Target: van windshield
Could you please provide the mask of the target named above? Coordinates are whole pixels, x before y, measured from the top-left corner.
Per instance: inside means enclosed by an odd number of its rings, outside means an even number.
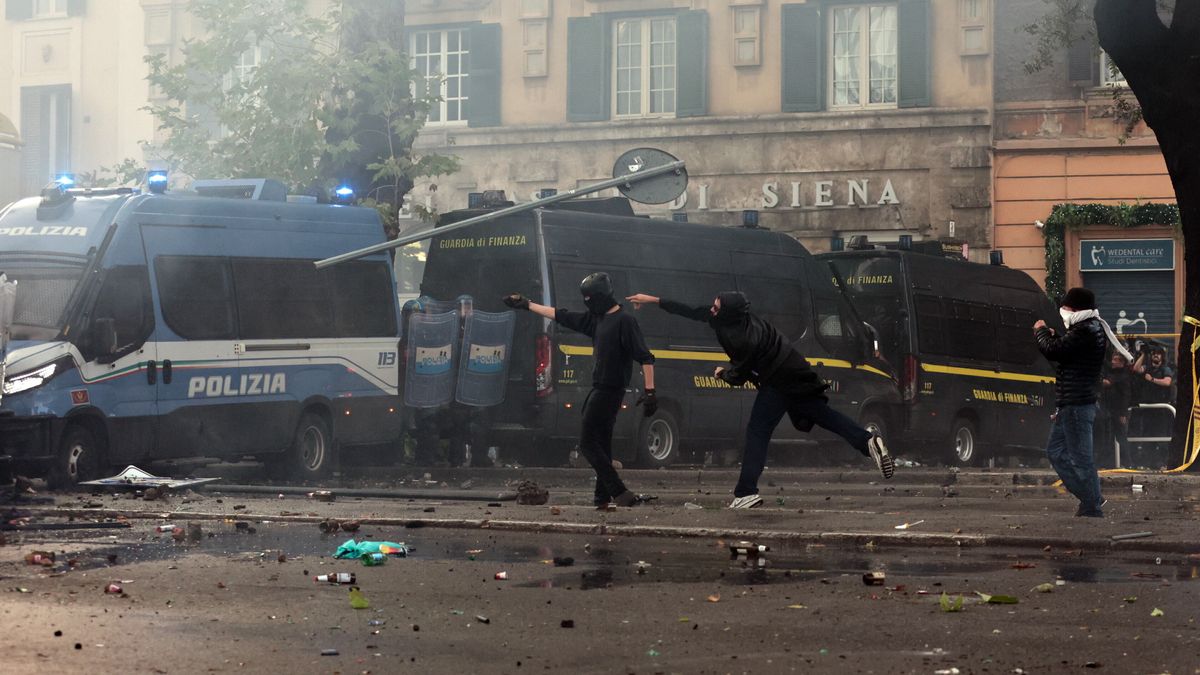
[[[7,274],[9,280],[17,281],[12,332],[11,338],[15,341],[28,340],[49,340],[55,338],[61,331],[67,306],[81,278],[84,268],[82,263],[27,265],[15,265],[4,256],[0,256],[0,270]]]
[[[861,258],[842,256],[830,256],[826,260],[832,264],[845,283],[847,292],[862,320],[871,325],[879,334],[880,348],[885,359],[895,365],[904,351],[906,336],[902,319],[905,303],[901,263],[898,258],[888,257]]]
[[[439,300],[453,300],[463,294],[472,296],[475,309],[499,313],[508,309],[500,303],[503,296],[510,293],[521,293],[536,300],[540,297],[538,257],[532,222],[506,219],[460,230],[431,240],[420,287],[421,293]]]

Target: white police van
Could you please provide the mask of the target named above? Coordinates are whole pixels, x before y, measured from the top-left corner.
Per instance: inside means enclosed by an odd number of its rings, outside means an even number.
[[[319,478],[332,470],[339,448],[396,442],[400,433],[397,298],[390,257],[383,253],[318,272],[312,261],[385,240],[385,233],[374,209],[287,202],[282,184],[261,180],[214,185],[211,193],[248,198],[229,198],[196,193],[144,194],[130,189],[86,190],[57,185],[0,210],[0,270],[19,283],[0,408],[0,455],[10,455],[19,471],[44,472],[54,485],[65,485],[107,474],[114,466],[163,459],[206,457],[234,460],[252,456],[295,478]]]

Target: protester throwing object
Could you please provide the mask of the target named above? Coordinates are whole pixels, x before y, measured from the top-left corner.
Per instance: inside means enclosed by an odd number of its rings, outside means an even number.
[[[1046,450],[1049,460],[1065,486],[1080,502],[1075,516],[1103,518],[1101,488],[1093,453],[1093,434],[1101,372],[1108,342],[1129,362],[1132,357],[1097,312],[1094,293],[1086,288],[1076,287],[1069,290],[1063,298],[1060,309],[1066,332],[1060,335],[1042,320],[1038,320],[1033,327],[1039,351],[1056,366],[1056,411]]]
[[[751,382],[758,390],[747,427],[743,462],[730,509],[747,509],[759,506],[762,502],[757,483],[765,465],[769,443],[775,429],[786,412],[799,430],[808,431],[814,424],[839,435],[865,456],[871,457],[884,478],[891,478],[894,471],[894,461],[880,437],[873,435],[846,416],[830,407],[824,392],[828,386],[806,360],[774,326],[749,311],[750,304],[744,294],[735,291],[721,292],[709,306],[692,307],[679,302],[644,294],[635,294],[627,298],[637,308],[644,304],[657,304],[667,312],[709,324],[732,365],[717,367],[713,375],[736,388]]]
[[[578,312],[536,304],[518,293],[504,297],[504,303],[512,308],[529,310],[558,324],[592,338],[594,363],[592,388],[582,407],[583,420],[580,441],[580,451],[596,472],[595,506],[603,508],[611,502],[619,506],[634,506],[646,499],[628,490],[613,465],[612,438],[615,422],[632,375],[632,361],[641,364],[644,378],[644,394],[638,401],[648,418],[658,410],[654,381],[654,357],[647,347],[637,320],[623,309],[615,299],[613,285],[608,274],[600,272],[589,275],[581,282],[580,290],[588,312]]]

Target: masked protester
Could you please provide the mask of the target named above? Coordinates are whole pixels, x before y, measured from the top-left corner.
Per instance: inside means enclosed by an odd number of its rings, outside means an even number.
[[[1063,298],[1060,311],[1066,330],[1061,336],[1040,319],[1033,326],[1039,350],[1049,360],[1056,363],[1056,413],[1047,446],[1047,456],[1065,486],[1080,502],[1075,516],[1102,518],[1104,501],[1093,453],[1093,429],[1097,411],[1098,390],[1108,342],[1128,361],[1133,358],[1113,334],[1107,323],[1100,319],[1093,291],[1078,287],[1069,290]]]
[[[747,509],[759,506],[762,502],[757,483],[765,465],[770,438],[786,412],[798,429],[809,431],[814,424],[838,434],[864,455],[872,458],[885,479],[891,478],[894,471],[894,461],[881,439],[859,426],[851,419],[829,407],[824,392],[828,387],[807,361],[773,325],[750,312],[748,299],[741,292],[723,292],[716,297],[711,306],[692,307],[675,301],[644,294],[636,294],[626,298],[638,307],[644,304],[657,304],[667,312],[697,321],[708,323],[731,362],[729,367],[717,367],[713,375],[736,388],[751,382],[758,390],[747,428],[741,473],[729,509]]]
[[[593,386],[584,404],[580,451],[596,472],[595,504],[600,508],[611,502],[621,506],[632,506],[645,499],[627,490],[613,465],[611,444],[615,421],[632,374],[632,361],[641,364],[645,383],[644,395],[638,400],[648,418],[658,410],[654,381],[654,357],[646,346],[639,324],[634,317],[623,310],[615,298],[610,276],[604,273],[595,273],[585,278],[579,287],[588,312],[577,312],[540,305],[518,294],[506,296],[503,301],[509,307],[529,310],[558,324],[592,338],[594,359]]]

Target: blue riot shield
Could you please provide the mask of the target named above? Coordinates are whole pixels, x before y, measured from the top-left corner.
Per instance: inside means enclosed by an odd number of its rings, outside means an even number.
[[[448,404],[454,396],[456,350],[459,334],[459,314],[452,311],[439,314],[413,313],[407,317],[404,405],[417,408],[429,408]]]
[[[459,360],[457,386],[455,397],[458,402],[468,406],[487,407],[497,405],[503,401],[506,390],[516,316],[514,312],[493,313],[473,311],[466,320],[464,328],[461,356]]]

